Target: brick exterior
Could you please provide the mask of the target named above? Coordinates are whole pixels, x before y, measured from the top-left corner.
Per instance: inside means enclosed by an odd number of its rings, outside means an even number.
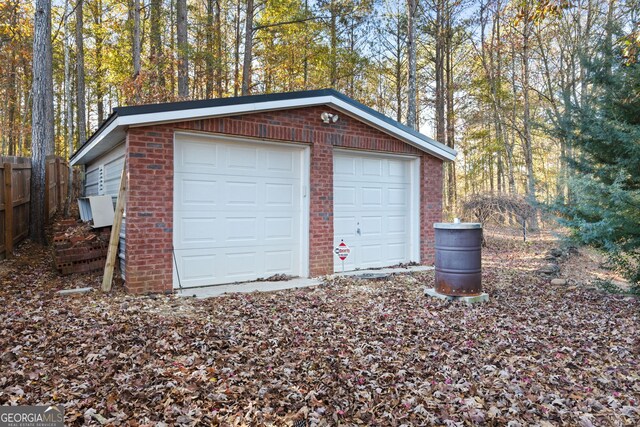
[[[173,143],[175,131],[187,130],[309,144],[311,148],[310,181],[310,258],[309,263],[311,276],[333,273],[333,147],[339,147],[420,156],[421,234],[421,260],[423,264],[434,264],[434,238],[433,223],[441,220],[442,208],[442,161],[342,113],[332,111],[340,116],[338,123],[324,124],[320,119],[320,113],[332,110],[327,107],[310,107],[221,118],[198,120],[129,129],[126,137],[127,170],[129,177],[129,190],[127,195],[126,248],[126,289],[132,293],[167,292],[172,290],[173,256],[172,252],[173,212]]]

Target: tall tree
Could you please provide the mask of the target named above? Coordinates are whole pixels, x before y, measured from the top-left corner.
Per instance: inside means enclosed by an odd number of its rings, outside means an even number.
[[[522,46],[521,55],[522,59],[523,107],[523,147],[526,167],[527,169],[527,198],[535,210],[537,204],[536,195],[536,180],[534,170],[533,149],[531,131],[530,100],[529,96],[530,88],[529,77],[530,79],[530,46],[533,21],[531,5],[526,1],[521,9],[522,17]],[[537,228],[537,215],[534,213],[531,217],[531,222],[530,226],[533,230]]]
[[[444,53],[444,48],[445,6],[445,0],[436,0],[435,5],[436,10],[435,25],[435,111],[436,133],[436,140],[442,143],[446,143],[445,125],[445,96]]]
[[[418,128],[417,119],[417,106],[416,108],[417,96],[416,82],[417,76],[417,63],[416,50],[415,23],[418,7],[418,0],[407,0],[407,44],[408,66],[408,72],[407,111],[407,126],[416,129]]]
[[[214,21],[214,2],[219,4],[219,1],[213,0],[207,0],[206,5],[206,27],[205,34],[206,42],[205,65],[205,94],[206,98],[213,98],[214,78],[214,65],[216,61],[216,58],[214,54],[215,32]]]
[[[84,48],[84,25],[83,6],[84,0],[78,0],[76,7],[76,98],[77,118],[78,140],[79,145],[83,144],[86,140],[87,129],[86,120],[86,102]]]
[[[165,83],[165,72],[164,55],[162,43],[162,0],[150,0],[150,21],[149,25],[150,39],[150,58],[149,56],[150,63],[153,68],[152,77],[152,92],[154,92],[156,98],[164,99],[164,95],[160,94],[166,92]]]
[[[35,9],[33,51],[33,93],[32,116],[32,140],[31,144],[32,160],[30,202],[30,212],[29,235],[33,242],[45,245],[45,208],[45,191],[49,190],[45,188],[46,157],[53,153],[54,124],[53,111],[53,90],[51,24],[51,0],[36,0]]]
[[[454,96],[454,66],[453,55],[454,51],[453,28],[454,3],[450,0],[446,0],[445,10],[444,35],[444,54],[445,60],[444,69],[446,93],[445,91],[446,105],[446,145],[455,149],[455,125]],[[452,161],[447,164],[447,203],[450,209],[455,205],[456,197],[456,184],[455,165]]]
[[[140,0],[133,0],[132,5],[133,24],[132,33],[132,57],[133,69],[134,99],[137,104],[140,100],[140,84],[141,62],[142,41],[141,36],[141,11]]]
[[[187,7],[186,0],[176,0],[177,26],[177,38],[178,60],[178,97],[181,99],[187,99],[189,96],[189,89],[188,85],[189,81],[189,64],[188,60],[189,56],[189,50],[187,28]]]
[[[588,83],[592,86],[589,94],[584,100],[584,104],[571,106],[574,125],[578,130],[573,141],[580,152],[571,163],[576,172],[570,180],[574,198],[571,204],[566,204],[562,210],[565,215],[565,223],[571,227],[577,240],[603,249],[632,283],[636,291],[640,292],[640,203],[640,72],[640,40],[637,32],[622,37],[613,44],[613,35],[604,37],[612,45],[600,47],[601,59],[591,63]],[[625,45],[631,50],[626,55],[621,47]]]
[[[105,76],[107,72],[105,68],[104,59],[105,28],[102,22],[104,12],[103,7],[102,0],[94,0],[90,5],[90,11],[93,16],[93,23],[92,30],[94,41],[94,61],[93,90],[95,94],[96,102],[97,124],[100,125],[104,119]]]
[[[71,72],[70,45],[69,36],[70,38],[69,17],[71,13],[69,0],[66,0],[64,12],[64,64],[64,82],[65,116],[66,142],[68,149],[68,158],[70,158],[74,152],[73,133],[73,106],[72,95]],[[73,189],[73,167],[69,167],[69,174],[67,180],[67,195],[64,206],[64,217],[69,216]]]
[[[251,71],[253,56],[253,39],[254,31],[253,27],[254,13],[254,0],[247,0],[246,3],[245,30],[244,55],[243,61],[242,82],[242,96],[249,95],[251,90]]]

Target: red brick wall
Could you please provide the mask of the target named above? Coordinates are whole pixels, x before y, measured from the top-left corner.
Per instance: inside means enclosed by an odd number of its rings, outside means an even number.
[[[172,256],[173,176],[173,138],[175,130],[189,130],[311,144],[310,187],[310,276],[333,273],[333,147],[351,148],[421,156],[421,214],[421,256],[423,264],[432,264],[434,258],[433,223],[441,220],[442,200],[442,161],[342,113],[332,111],[340,116],[338,123],[324,124],[320,119],[320,113],[332,110],[327,107],[303,108],[230,117],[192,121],[129,129],[127,135],[127,170],[129,174],[129,189],[127,202],[126,241],[126,286],[129,291],[137,293],[171,291],[173,260]]]

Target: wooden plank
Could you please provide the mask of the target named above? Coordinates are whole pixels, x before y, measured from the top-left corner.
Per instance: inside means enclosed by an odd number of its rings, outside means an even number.
[[[62,171],[61,165],[61,161],[58,156],[55,161],[56,181],[56,212],[61,212],[62,208],[62,177],[61,173]]]
[[[50,181],[49,164],[48,160],[45,164],[45,186],[44,203],[45,207],[44,220],[45,224],[47,224],[49,219],[50,205]]]
[[[114,268],[117,257],[120,230],[125,206],[125,200],[127,183],[126,166],[126,161],[121,174],[120,186],[116,206],[107,255],[102,285],[102,290],[107,293],[111,290]]]
[[[5,222],[4,227],[5,234],[4,238],[5,246],[5,258],[8,259],[12,257],[13,253],[13,214],[14,208],[13,208],[12,167],[12,163],[4,163],[4,190],[5,212],[4,218]]]
[[[18,170],[31,169],[31,165],[29,164],[12,164],[12,168],[15,170]]]

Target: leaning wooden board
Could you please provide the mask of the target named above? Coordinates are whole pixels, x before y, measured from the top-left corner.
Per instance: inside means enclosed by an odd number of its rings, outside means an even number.
[[[112,227],[107,255],[107,259],[105,265],[102,286],[102,290],[108,293],[111,289],[114,269],[117,256],[120,231],[125,205],[125,200],[127,183],[126,166],[125,162],[121,175],[120,187],[116,204],[116,208],[114,214],[114,219]]]

